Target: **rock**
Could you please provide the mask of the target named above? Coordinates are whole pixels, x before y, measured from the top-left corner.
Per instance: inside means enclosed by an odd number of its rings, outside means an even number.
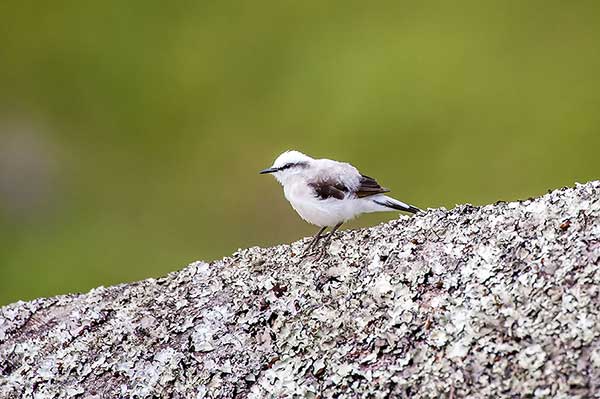
[[[600,182],[596,181],[554,191],[537,199],[477,207],[462,204],[451,210],[435,209],[367,229],[340,232],[328,257],[302,259],[299,254],[309,239],[270,248],[248,248],[213,263],[197,262],[161,278],[93,290],[86,294],[68,295],[12,304],[0,309],[0,398],[139,397],[210,398],[328,397],[589,397],[600,391]]]

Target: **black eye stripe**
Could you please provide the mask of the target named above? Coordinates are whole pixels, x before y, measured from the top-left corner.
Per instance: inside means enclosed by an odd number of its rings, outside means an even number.
[[[295,163],[288,163],[279,168],[279,171],[291,168],[291,167],[302,166],[306,166],[306,163],[302,162],[299,162]]]

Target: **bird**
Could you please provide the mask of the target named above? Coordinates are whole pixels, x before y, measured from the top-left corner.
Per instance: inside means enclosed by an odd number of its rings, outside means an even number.
[[[385,194],[391,190],[381,186],[374,178],[360,173],[358,169],[348,163],[327,159],[316,159],[296,150],[288,150],[279,155],[275,160],[272,166],[259,172],[261,174],[271,174],[282,185],[285,197],[299,216],[307,222],[320,228],[303,253],[309,253],[323,236],[324,231],[329,227],[331,231],[323,244],[321,255],[325,253],[333,235],[344,223],[364,213],[392,211],[402,211],[414,214],[422,211],[418,208],[395,199]]]

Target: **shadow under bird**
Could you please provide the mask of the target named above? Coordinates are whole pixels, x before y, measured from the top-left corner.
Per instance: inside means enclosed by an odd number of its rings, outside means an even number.
[[[260,171],[260,174],[272,174],[283,187],[285,197],[300,216],[309,223],[321,227],[303,253],[309,253],[322,237],[327,227],[333,227],[323,245],[321,255],[325,253],[332,236],[343,223],[365,213],[392,211],[402,211],[412,213],[420,212],[420,209],[385,195],[389,190],[379,185],[374,178],[361,174],[352,164],[326,159],[315,159],[298,151],[291,150],[285,152],[278,156],[271,167]]]

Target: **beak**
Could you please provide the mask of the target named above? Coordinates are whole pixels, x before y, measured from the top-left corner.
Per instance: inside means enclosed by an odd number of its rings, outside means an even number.
[[[274,168],[273,167],[262,170],[258,173],[260,174],[264,174],[273,173],[278,171],[278,168]]]

